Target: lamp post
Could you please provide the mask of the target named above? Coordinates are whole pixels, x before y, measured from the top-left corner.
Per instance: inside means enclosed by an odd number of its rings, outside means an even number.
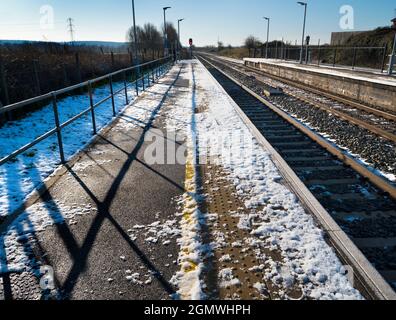
[[[164,22],[164,55],[167,56],[168,54],[168,44],[167,33],[166,16],[166,11],[169,9],[171,9],[171,7],[165,7],[163,8]]]
[[[303,53],[304,49],[305,35],[306,19],[307,13],[307,3],[303,2],[296,2],[299,4],[303,6],[304,6],[304,16],[303,29],[302,40],[300,56],[300,64],[304,63],[303,62]]]
[[[134,43],[135,64],[137,65],[139,64],[138,51],[138,44],[137,33],[136,22],[135,9],[135,5],[134,0],[132,0],[132,5],[133,23]],[[139,69],[138,72],[139,74]]]
[[[267,20],[267,36],[266,51],[266,59],[268,59],[268,55],[269,41],[270,24],[270,18],[266,17],[263,18],[266,20]]]
[[[184,19],[179,19],[178,22],[178,45],[177,43],[178,49],[178,56],[180,56],[180,43],[181,45],[180,38],[180,22],[184,21],[186,19],[182,18]]]

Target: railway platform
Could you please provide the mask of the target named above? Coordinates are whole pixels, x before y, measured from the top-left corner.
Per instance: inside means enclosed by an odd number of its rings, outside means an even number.
[[[0,298],[9,299],[129,300],[136,299],[255,299],[259,300],[358,299],[370,298],[367,289],[355,283],[354,268],[345,263],[335,246],[328,242],[328,233],[341,239],[346,235],[337,224],[326,225],[308,209],[302,198],[316,203],[295,174],[287,170],[282,173],[282,160],[274,156],[275,150],[264,140],[242,112],[241,105],[254,122],[260,116],[256,100],[237,101],[200,60],[177,62],[164,77],[159,79],[138,98],[129,104],[122,114],[84,150],[78,160],[66,166],[65,172],[15,219],[2,228],[0,254]],[[276,145],[294,143],[295,133],[283,133],[276,138],[278,121],[269,113],[260,123],[270,126],[269,133]],[[387,292],[379,292],[386,298],[393,294]]]
[[[359,70],[349,70],[345,68],[326,66],[303,65],[288,61],[253,58],[245,58],[244,63],[252,67],[258,68],[273,75],[281,78],[308,86],[326,91],[339,96],[354,100],[361,103],[395,113],[396,97],[396,78],[392,76],[387,76],[379,73]]]
[[[334,66],[326,65],[302,64],[298,62],[294,61],[289,61],[272,59],[250,58],[246,58],[242,60],[244,61],[264,62],[270,64],[283,66],[292,68],[296,68],[302,70],[312,71],[325,74],[332,74],[344,77],[355,79],[360,79],[368,82],[372,82],[385,84],[391,86],[396,86],[396,75],[388,76],[385,72],[381,72],[376,70],[365,68],[359,68],[351,69],[351,67]]]

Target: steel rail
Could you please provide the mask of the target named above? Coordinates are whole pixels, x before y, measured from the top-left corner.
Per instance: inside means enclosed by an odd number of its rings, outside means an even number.
[[[303,90],[316,94],[321,95],[325,97],[336,101],[367,112],[384,118],[392,121],[396,122],[396,114],[394,114],[384,111],[368,106],[362,104],[358,102],[345,98],[323,91],[319,90],[307,85],[303,85],[293,82],[290,80],[279,77],[275,75],[269,74],[257,69],[250,66],[242,65],[242,64],[237,66],[243,66],[247,69],[254,72],[267,77],[289,85],[297,88]],[[227,62],[232,63],[231,60]]]
[[[339,226],[331,216],[281,156],[262,134],[234,100],[228,94],[218,81],[210,74],[213,80],[217,83],[219,87],[228,97],[238,114],[261,145],[268,150],[275,164],[279,169],[283,177],[288,184],[303,204],[322,226],[327,234],[331,243],[336,250],[340,258],[353,268],[355,281],[356,279],[360,287],[371,299],[382,300],[396,300],[396,293],[381,275],[373,266],[343,230]],[[263,99],[238,81],[221,70],[201,56],[200,58],[208,64],[258,100],[269,107],[270,103]],[[284,118],[284,111],[278,110],[277,114]],[[270,109],[274,111],[278,109],[273,105]],[[286,120],[290,117],[287,115]]]
[[[301,131],[343,162],[351,167],[357,172],[367,179],[376,186],[388,194],[394,199],[396,199],[396,187],[384,178],[378,175],[352,157],[345,151],[342,150],[313,131],[303,124],[256,93],[227,74],[216,68],[218,70],[225,74],[229,78],[238,83],[244,90],[248,92],[272,110]]]
[[[372,114],[382,117],[382,118],[396,122],[396,114],[380,110],[376,108],[361,104],[361,103],[339,96],[323,91],[319,90],[307,85],[304,85],[293,82],[290,80],[282,78],[278,76],[266,73],[256,68],[243,64],[239,64],[230,60],[222,59],[218,57],[215,58],[211,55],[210,57],[215,60],[220,61],[223,63],[227,62],[234,65],[238,67],[242,67],[258,74],[278,81],[302,90],[310,92],[315,94],[320,95],[325,97],[361,110],[366,112]]]
[[[383,129],[377,127],[362,120],[356,118],[345,113],[341,111],[336,110],[322,103],[306,97],[296,94],[289,90],[284,90],[284,92],[293,97],[299,100],[309,104],[317,108],[327,112],[335,115],[340,118],[356,125],[373,133],[393,142],[396,143],[396,135],[390,132]]]
[[[356,125],[371,132],[395,143],[396,143],[396,135],[390,132],[370,124],[365,121],[361,120],[349,115],[344,112],[336,110],[322,103],[315,100],[295,93],[290,90],[284,89],[285,93],[299,100],[309,104],[317,108],[327,112],[335,115],[340,118]],[[390,115],[392,114],[387,114],[388,118],[395,119],[396,121],[396,116]],[[228,66],[238,72],[244,72],[233,67]],[[255,69],[251,67],[245,66],[247,68],[252,69],[257,73]],[[259,82],[266,83],[259,79],[255,79]],[[303,89],[302,85],[301,87],[298,89]],[[373,113],[365,110],[366,112]],[[304,89],[308,92],[309,90]],[[380,111],[381,113],[385,112]]]

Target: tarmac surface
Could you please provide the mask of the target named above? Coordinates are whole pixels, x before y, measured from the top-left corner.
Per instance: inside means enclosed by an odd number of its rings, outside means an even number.
[[[166,95],[157,94],[158,84],[153,86],[126,110],[132,110],[137,103],[141,106],[145,100],[157,100],[157,105],[149,120],[143,123],[125,115],[121,117],[110,131],[101,137],[84,152],[83,156],[76,165],[68,170],[41,199],[44,204],[65,203],[76,208],[88,208],[92,213],[79,216],[62,224],[57,224],[38,234],[36,243],[33,250],[38,261],[53,268],[58,297],[62,299],[95,300],[169,299],[176,289],[168,282],[179,268],[177,264],[178,248],[175,240],[169,243],[166,250],[154,250],[152,245],[143,238],[132,235],[135,227],[174,219],[177,208],[176,199],[184,193],[184,181],[185,169],[184,165],[150,165],[146,163],[144,154],[149,142],[145,142],[144,136],[151,128],[164,129],[164,116],[171,103]],[[25,288],[24,292],[29,293],[20,295],[18,291],[22,275],[4,278],[8,288],[0,291],[4,299],[36,299],[38,290]],[[159,85],[168,87],[168,93],[174,97],[178,96],[178,69],[173,68],[167,76],[159,81]],[[139,127],[127,127],[125,121],[139,123]],[[39,285],[31,281],[29,287]]]

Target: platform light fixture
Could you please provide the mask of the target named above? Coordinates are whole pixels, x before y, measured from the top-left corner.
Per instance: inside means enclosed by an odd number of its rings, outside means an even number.
[[[132,0],[132,6],[133,24],[134,42],[134,46],[135,64],[138,65],[139,65],[138,51],[138,47],[137,30],[136,23],[135,6],[135,2],[136,1]]]
[[[266,50],[266,59],[268,59],[268,54],[269,44],[269,40],[270,24],[270,20],[272,20],[268,17],[263,17],[266,21],[267,19],[267,35]]]
[[[166,16],[166,11],[169,9],[171,9],[171,7],[165,7],[163,8],[164,22],[164,55],[167,56],[168,54],[168,42],[167,33]]]
[[[180,48],[181,50],[180,46],[181,42],[180,41],[180,23],[184,21],[186,19],[182,18],[184,19],[178,19],[178,45],[177,43],[178,49],[178,55],[180,55]]]
[[[300,64],[304,63],[303,62],[303,54],[304,48],[305,36],[306,20],[307,12],[307,8],[308,4],[305,2],[303,2],[299,1],[298,4],[304,6],[304,16],[303,29],[302,40],[300,56]]]

